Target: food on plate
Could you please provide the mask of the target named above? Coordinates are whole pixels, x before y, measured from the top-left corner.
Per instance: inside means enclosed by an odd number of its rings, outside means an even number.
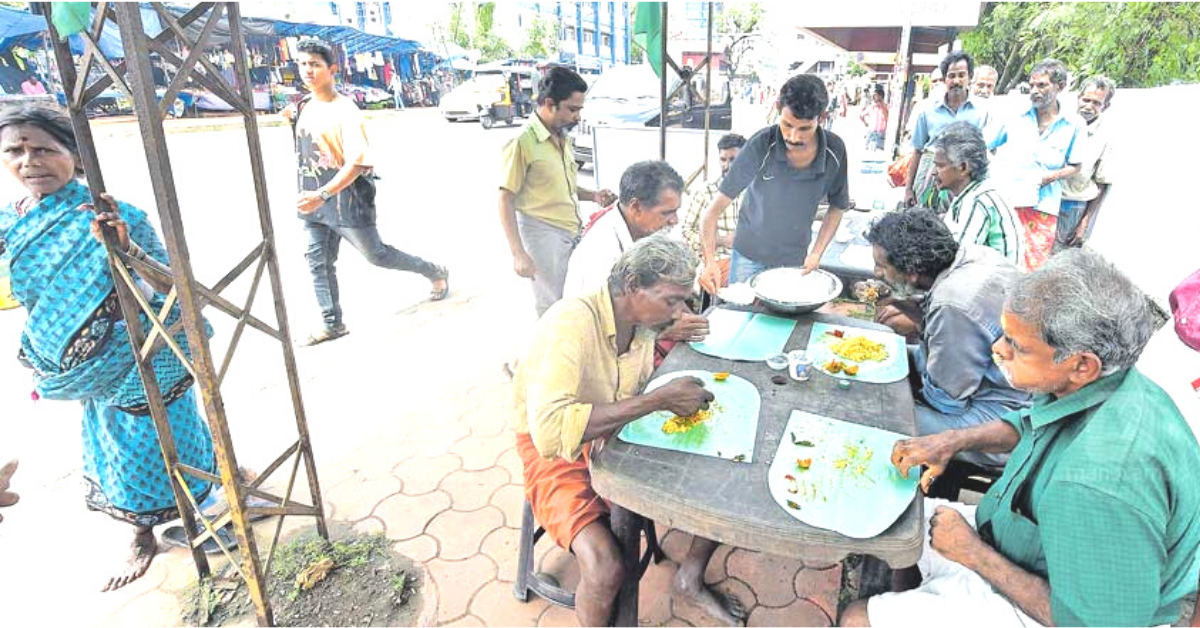
[[[804,459],[797,459],[796,462],[797,468],[801,470],[808,470],[811,466],[812,462],[812,458],[806,458]]]
[[[833,344],[830,349],[833,353],[841,357],[855,362],[872,361],[882,362],[888,358],[888,353],[884,344],[870,340],[863,336],[851,336]]]
[[[823,369],[831,374],[835,374],[840,372],[844,369],[845,365],[841,361],[835,360],[831,360],[823,365]]]
[[[825,334],[840,339],[844,337],[844,331],[839,329],[835,329],[830,331],[826,331]]]
[[[725,372],[717,372],[719,373],[714,373],[713,377],[715,381],[726,381],[729,377],[731,373]]]
[[[798,493],[799,489],[798,483],[796,478],[792,475],[789,474],[784,476],[787,481],[787,491],[792,494]]]
[[[661,429],[664,434],[671,434],[686,433],[701,423],[711,418],[713,414],[713,410],[700,410],[694,414],[684,417],[676,416],[664,422]]]
[[[891,290],[887,285],[874,279],[871,279],[856,283],[853,288],[853,294],[859,301],[873,305],[877,303],[879,299],[891,295]]]
[[[859,365],[844,365],[842,370],[846,375],[851,376],[857,376],[859,369]]]
[[[786,503],[788,507],[795,510],[799,510],[802,509],[800,505],[790,500],[787,500]]]

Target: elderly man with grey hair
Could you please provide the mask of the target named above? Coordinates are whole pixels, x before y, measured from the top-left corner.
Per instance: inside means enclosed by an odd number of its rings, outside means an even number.
[[[925,490],[959,451],[1012,452],[1004,473],[975,508],[955,503],[926,501],[931,539],[918,564],[920,584],[909,591],[886,593],[847,607],[841,625],[960,625],[970,618],[984,617],[989,625],[1084,625],[1161,626],[1179,620],[1185,599],[1197,587],[1197,555],[1200,539],[1200,444],[1170,397],[1133,366],[1160,322],[1148,298],[1127,278],[1095,252],[1079,249],[1057,254],[1038,270],[1019,278],[1010,291],[1002,317],[1004,336],[994,345],[995,359],[1013,385],[1037,393],[1033,407],[982,426],[897,442],[891,460],[905,476],[914,467],[926,466],[920,484]]]
[[[1016,266],[1023,260],[1024,234],[1016,215],[989,177],[989,161],[987,147],[980,129],[967,122],[956,122],[949,125],[933,143],[934,150],[933,165],[940,190],[934,208],[939,212],[959,243],[984,245],[996,250]]]
[[[1086,138],[1080,171],[1063,181],[1063,197],[1060,209],[1056,235],[1056,249],[1082,245],[1091,232],[1097,215],[1109,192],[1112,175],[1111,156],[1112,144],[1106,123],[1102,123],[1102,114],[1107,110],[1116,91],[1116,85],[1105,76],[1095,76],[1085,81],[1081,86],[1077,102],[1077,112],[1086,123]]]
[[[972,80],[972,95],[978,98],[984,99],[988,99],[993,96],[998,79],[998,73],[996,69],[989,65],[980,65],[975,68]]]
[[[577,618],[582,626],[608,625],[618,591],[626,577],[617,540],[610,529],[608,505],[592,489],[588,463],[591,442],[613,435],[626,424],[658,410],[685,417],[707,407],[714,397],[697,378],[681,377],[648,393],[641,392],[653,372],[654,337],[682,312],[695,280],[696,261],[685,243],[654,234],[630,245],[612,268],[607,282],[582,296],[565,298],[551,307],[539,321],[529,350],[514,374],[514,390],[509,422],[516,434],[517,448],[524,470],[525,495],[538,522],[559,546],[572,552],[579,562],[581,578],[575,593]],[[674,578],[676,598],[696,603],[711,616],[729,624],[739,622],[745,613],[734,598],[718,598],[704,583],[704,572],[717,543],[697,537]]]

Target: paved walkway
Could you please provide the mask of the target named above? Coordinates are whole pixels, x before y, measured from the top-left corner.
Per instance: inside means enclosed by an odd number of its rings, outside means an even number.
[[[521,465],[503,415],[511,387],[498,367],[503,361],[483,357],[477,370],[428,398],[414,390],[412,402],[389,409],[393,425],[338,461],[318,459],[328,518],[352,524],[357,531],[383,531],[398,550],[424,567],[420,625],[576,626],[574,614],[532,595],[528,603],[519,603],[512,594],[523,500]],[[788,559],[722,546],[707,568],[706,580],[718,590],[737,596],[749,611],[749,626],[832,625],[836,612],[842,565],[807,565],[799,558]],[[109,626],[180,625],[177,593],[195,580],[189,552],[174,548],[160,555],[145,578],[117,593],[93,596],[85,603],[93,623]],[[671,600],[670,580],[691,538],[680,531],[660,530],[660,540],[669,560],[649,568],[641,584],[641,625],[715,625],[715,621],[690,605]],[[536,551],[537,567],[571,588],[578,583],[578,571],[571,555],[543,539]],[[348,402],[343,408],[345,420],[366,420],[369,406]],[[438,337],[437,312],[433,312],[420,335]],[[267,521],[257,524],[263,549],[275,522]],[[353,337],[330,345],[329,350],[354,350]],[[289,517],[286,529],[310,526],[309,520]],[[439,365],[425,366],[437,375]]]

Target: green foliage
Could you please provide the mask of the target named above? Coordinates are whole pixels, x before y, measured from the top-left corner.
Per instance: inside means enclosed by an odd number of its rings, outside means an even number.
[[[962,36],[964,49],[974,55],[977,64],[994,65],[1000,74],[996,89],[1002,93],[1025,79],[1032,66],[1042,58],[1051,57],[1064,61],[1074,78],[1105,74],[1123,87],[1152,87],[1176,81],[1200,82],[1200,3],[1043,3],[987,3],[977,28]]]
[[[466,49],[470,49],[473,47],[471,39],[471,29],[467,23],[467,19],[464,15],[465,3],[453,3],[449,5],[450,10],[449,23],[449,31],[452,42]]]
[[[526,39],[520,50],[522,56],[540,59],[548,59],[552,57],[556,57],[559,49],[558,29],[553,22],[538,15],[525,30]]]
[[[854,60],[850,60],[847,66],[846,74],[851,77],[859,77],[865,75],[868,69]]]

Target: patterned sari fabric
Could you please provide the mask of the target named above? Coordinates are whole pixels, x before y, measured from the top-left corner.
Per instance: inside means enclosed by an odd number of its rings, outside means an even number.
[[[1016,208],[1017,215],[1024,231],[1024,271],[1031,272],[1039,268],[1048,260],[1052,253],[1057,231],[1057,216],[1042,212],[1033,207]]]
[[[50,399],[82,401],[83,407],[84,470],[88,507],[138,525],[154,525],[177,517],[174,495],[160,452],[157,435],[117,301],[104,247],[90,235],[91,212],[78,210],[79,205],[92,202],[89,190],[74,180],[55,193],[44,197],[19,217],[12,207],[0,211],[0,241],[10,262],[13,297],[29,311],[22,335],[20,360],[32,369],[38,395]],[[211,435],[195,404],[190,373],[172,352],[164,347],[151,361],[164,401],[181,463],[215,473]],[[143,211],[122,203],[118,209],[128,225],[130,238],[156,260],[167,261],[167,253]],[[188,477],[188,486],[200,502],[212,487],[208,482]],[[161,310],[166,297],[155,293],[147,299],[156,310]],[[187,356],[191,354],[183,332],[173,337]],[[176,306],[166,320],[168,327],[181,317]],[[142,314],[142,326],[148,329],[148,319]]]

